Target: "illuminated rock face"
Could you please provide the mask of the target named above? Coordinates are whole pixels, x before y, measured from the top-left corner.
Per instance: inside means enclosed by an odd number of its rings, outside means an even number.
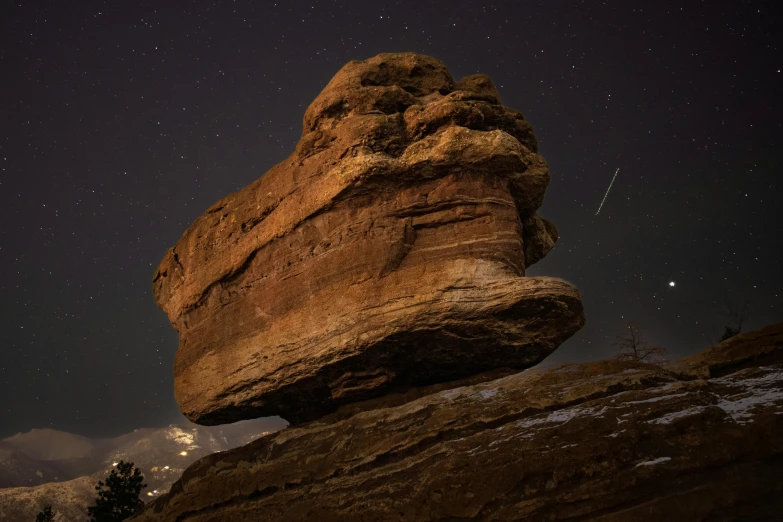
[[[184,414],[196,423],[215,424],[275,414],[295,423],[319,417],[344,404],[420,386],[457,379],[497,368],[526,368],[542,360],[585,323],[578,289],[563,280],[544,277],[525,277],[525,269],[546,255],[558,237],[554,225],[537,216],[550,175],[538,151],[532,129],[519,112],[502,106],[497,92],[485,75],[474,75],[455,83],[443,64],[429,57],[409,53],[381,55],[345,65],[306,111],[302,137],[291,155],[252,184],[212,205],[166,254],[154,278],[155,298],[181,336],[175,363],[175,393]]]

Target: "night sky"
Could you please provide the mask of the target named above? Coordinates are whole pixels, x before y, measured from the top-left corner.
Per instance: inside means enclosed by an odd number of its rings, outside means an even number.
[[[4,2],[0,10],[0,271],[0,333],[0,437],[44,426],[98,437],[183,421],[174,399],[172,369],[178,338],[152,297],[151,278],[166,249],[217,199],[250,183],[294,150],[306,107],[344,63],[384,52],[416,51],[441,59],[456,79],[476,72],[490,74],[506,105],[520,110],[534,127],[553,176],[541,214],[560,228],[558,247],[528,273],[564,277],[581,289],[589,323],[548,361],[584,361],[613,355],[612,341],[628,319],[644,325],[648,338],[678,356],[703,349],[722,332],[724,300],[749,302],[748,330],[782,319],[780,203],[782,59],[778,36],[783,29],[775,1],[494,1],[318,2],[225,1],[213,2]],[[594,216],[617,167],[621,170],[599,216]]]

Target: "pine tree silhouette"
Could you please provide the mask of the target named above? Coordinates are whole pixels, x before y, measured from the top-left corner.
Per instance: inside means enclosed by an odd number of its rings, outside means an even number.
[[[143,484],[144,478],[139,469],[130,462],[126,463],[121,460],[111,472],[105,483],[101,480],[95,488],[98,492],[98,497],[94,505],[88,508],[88,514],[91,522],[117,522],[125,520],[143,508],[144,504],[139,495],[146,484]]]
[[[42,511],[37,514],[36,518],[36,522],[54,522],[54,514],[50,506],[46,506]]]

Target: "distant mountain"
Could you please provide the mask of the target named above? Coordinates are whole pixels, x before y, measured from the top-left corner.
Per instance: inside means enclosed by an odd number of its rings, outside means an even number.
[[[29,432],[16,434],[3,440],[3,442],[11,445],[33,458],[44,461],[51,461],[89,458],[94,455],[96,448],[96,442],[83,436],[51,429],[34,429]]]
[[[47,463],[37,460],[18,450],[12,445],[0,441],[0,488],[8,488],[23,485],[30,486],[43,484],[58,479],[58,471]]]
[[[151,500],[164,493],[189,465],[203,456],[237,447],[285,427],[286,422],[278,418],[265,418],[223,426],[207,427],[191,423],[169,426],[165,428],[143,428],[114,438],[93,439],[51,429],[37,429],[0,440],[0,521],[34,520],[36,513],[46,505],[52,505],[54,511],[62,514],[56,520],[86,520],[86,508],[95,498],[94,486],[105,477],[119,460],[130,461],[142,470],[148,487],[143,492],[144,500]]]

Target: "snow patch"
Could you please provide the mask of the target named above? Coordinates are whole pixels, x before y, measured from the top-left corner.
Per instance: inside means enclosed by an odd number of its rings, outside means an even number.
[[[666,462],[671,460],[671,458],[669,457],[661,457],[656,459],[640,463],[635,466],[636,469],[636,467],[645,466],[651,466],[656,465],[660,463]]]
[[[735,376],[734,374],[719,378],[713,379],[713,381],[735,387],[747,387],[749,388],[760,385],[775,385],[782,381],[783,381],[783,372],[779,368],[767,367],[761,367],[758,369],[771,370],[776,370],[759,377],[736,380],[731,378]]]
[[[750,412],[755,406],[768,404],[779,400],[783,400],[783,391],[775,390],[760,394],[747,396],[735,401],[729,400],[723,400],[716,405],[724,410],[736,423],[743,424],[752,421],[752,413]]]
[[[572,409],[559,410],[549,414],[545,417],[541,418],[523,419],[514,423],[521,428],[528,428],[543,424],[552,424],[556,423],[560,424],[564,424],[576,417],[582,414],[589,414],[594,412],[594,408],[574,408]]]
[[[753,415],[752,410],[758,406],[771,405],[783,400],[783,389],[780,385],[783,381],[783,371],[777,369],[759,377],[743,379],[738,379],[733,375],[711,380],[737,391],[737,393],[721,397],[716,395],[718,401],[713,405],[698,406],[681,411],[670,413],[647,422],[654,424],[668,424],[677,419],[701,413],[708,407],[715,406],[723,410],[731,420],[739,424],[745,424],[753,421]]]
[[[460,388],[459,388],[448,390],[440,393],[440,397],[441,397],[447,400],[452,400],[462,395],[462,391]]]
[[[485,389],[487,390],[482,390],[477,393],[476,395],[480,397],[481,399],[486,400],[490,399],[496,396],[499,390],[495,389]]]
[[[683,397],[689,394],[686,393],[679,393],[681,394],[666,395],[643,400],[635,401],[630,401],[623,404],[638,404],[658,402],[658,401],[665,400],[670,398]]]
[[[704,409],[704,407],[695,407],[697,408],[692,408],[667,414],[661,417],[648,421],[649,424],[669,424],[678,419],[694,415],[701,413]]]

